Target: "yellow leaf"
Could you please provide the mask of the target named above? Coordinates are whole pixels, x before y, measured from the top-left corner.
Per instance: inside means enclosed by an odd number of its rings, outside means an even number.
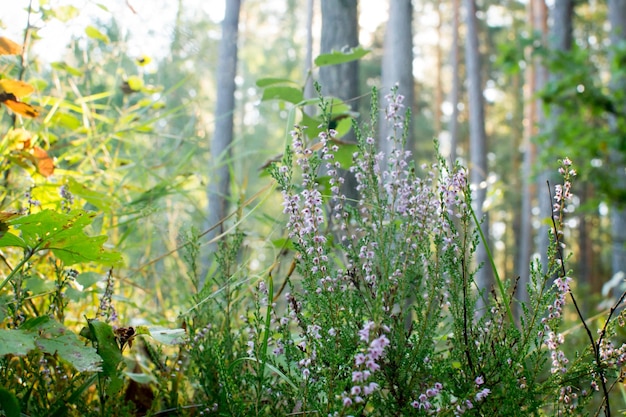
[[[110,43],[110,39],[107,35],[103,33],[95,27],[90,25],[85,30],[85,34],[86,32],[87,36],[93,39],[99,40],[107,44]]]
[[[38,172],[45,177],[48,177],[53,174],[55,168],[53,160],[48,154],[45,150],[37,146],[33,146],[33,154],[36,160],[35,162]]]
[[[0,36],[0,55],[18,55],[22,53],[22,47],[18,44],[7,38]]]
[[[29,104],[21,102],[4,97],[4,95],[0,93],[0,102],[1,102],[15,113],[25,117],[34,118],[38,117],[40,113],[39,109]]]
[[[25,82],[19,80],[7,79],[0,79],[0,95],[5,94],[12,95],[16,98],[20,98],[28,95],[35,91],[35,88],[31,85]]]

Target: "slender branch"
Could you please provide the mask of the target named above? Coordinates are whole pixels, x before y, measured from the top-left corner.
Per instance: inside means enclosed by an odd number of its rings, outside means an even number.
[[[609,313],[600,333],[600,335],[598,341],[598,345],[600,345],[606,333],[607,328],[611,318],[615,312],[624,300],[626,297],[626,291],[624,292],[623,292],[619,299],[615,302],[611,308],[610,307]]]
[[[30,20],[32,13],[32,0],[30,0],[29,5],[27,11],[27,19],[26,28],[24,34],[22,49],[20,56],[20,69],[18,77],[19,80],[23,80],[25,74],[27,63],[27,50],[30,42],[31,26]]]
[[[474,370],[473,363],[470,350],[469,349],[470,344],[468,335],[469,329],[467,314],[467,290],[468,286],[467,281],[467,276],[465,262],[464,258],[462,256],[461,262],[462,266],[463,284],[463,334],[465,346],[465,352],[470,370],[473,374]]]
[[[602,388],[605,401],[605,416],[611,416],[609,395],[604,375],[604,372],[601,366],[601,361],[599,347],[600,338],[597,344],[590,329],[585,320],[572,291],[568,290],[569,294],[579,318],[591,343],[595,359],[597,370]],[[558,260],[560,261],[561,271],[560,278],[565,278],[567,274],[565,267],[565,261],[562,248],[562,243],[559,236],[559,229],[555,218],[554,211],[552,211],[551,216],[552,227],[553,227]],[[549,181],[547,181],[548,192],[550,197],[550,201],[552,202],[553,198]]]

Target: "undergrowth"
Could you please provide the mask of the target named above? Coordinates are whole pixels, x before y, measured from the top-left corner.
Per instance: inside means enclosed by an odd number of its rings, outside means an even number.
[[[358,142],[351,169],[358,183],[359,201],[348,201],[342,193],[343,176],[335,156],[342,144],[332,128],[311,139],[296,125],[282,160],[269,168],[282,197],[286,236],[279,256],[287,265],[271,264],[263,275],[253,275],[248,266],[244,223],[222,239],[207,284],[191,298],[189,308],[180,314],[181,329],[173,330],[128,325],[129,319],[118,315],[115,294],[123,284],[114,279],[121,256],[102,247],[106,238],[85,233],[96,214],[75,207],[72,193],[63,188],[56,207],[40,208],[31,201],[1,220],[2,273],[0,331],[0,403],[5,416],[212,415],[279,415],[370,416],[439,415],[509,416],[611,414],[611,394],[619,385],[626,349],[616,336],[625,323],[620,299],[601,321],[586,322],[572,293],[574,276],[563,253],[563,227],[575,171],[566,157],[559,167],[563,182],[555,187],[549,265],[532,264],[527,303],[521,305],[513,296],[517,282],[497,276],[494,288],[477,288],[474,277],[479,266],[472,259],[478,245],[485,244],[476,226],[466,169],[459,165],[449,167],[442,157],[429,166],[414,166],[411,153],[404,149],[409,125],[399,94],[392,93],[384,110],[394,133],[387,139],[376,139],[376,125],[353,126]],[[192,229],[181,244],[189,280],[197,285],[200,260],[200,234]],[[574,334],[565,318],[567,307],[576,313],[584,343],[567,344]],[[387,155],[378,152],[379,140],[391,140],[393,150]],[[321,112],[330,119],[329,103],[321,98]],[[372,120],[377,120],[378,102],[372,102]],[[85,294],[98,299],[96,308]]]

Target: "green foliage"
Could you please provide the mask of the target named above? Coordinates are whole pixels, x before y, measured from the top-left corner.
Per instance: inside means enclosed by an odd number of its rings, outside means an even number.
[[[529,299],[520,318],[512,318],[512,282],[500,281],[499,292],[474,288],[472,255],[479,240],[464,170],[460,167],[447,168],[443,160],[420,175],[400,151],[390,154],[384,175],[379,164],[371,130],[357,130],[358,148],[353,163],[359,179],[361,198],[357,206],[345,205],[335,186],[340,181],[335,172],[333,130],[320,133],[320,148],[307,149],[305,129],[296,126],[282,160],[274,163],[270,169],[284,197],[289,243],[277,241],[281,248],[293,247],[293,262],[278,285],[271,271],[253,287],[251,295],[241,291],[243,270],[240,236],[228,239],[220,249],[218,273],[209,294],[200,295],[189,320],[194,377],[204,389],[208,412],[248,415],[277,415],[312,412],[327,415],[448,415],[580,415],[593,398],[593,387],[601,387],[599,395],[608,402],[609,385],[601,381],[619,378],[620,361],[602,359],[603,352],[608,353],[605,336],[590,339],[570,362],[562,348],[566,342],[562,333],[565,300],[571,293],[558,238],[564,219],[560,216],[554,218],[554,238],[547,273],[543,274],[539,265],[533,266]],[[561,167],[566,176],[557,203],[571,198],[569,161]],[[611,339],[614,320],[612,313],[606,318],[605,333]],[[394,137],[396,148],[405,141],[406,129]],[[329,176],[318,177],[318,169],[326,163]],[[332,207],[326,214],[322,209],[324,202]],[[487,308],[479,310],[478,298]],[[394,118],[394,126],[404,125]],[[583,327],[591,334],[582,317]]]
[[[614,307],[602,323],[586,323],[571,296],[566,260],[560,253],[563,218],[555,215],[548,273],[533,264],[529,300],[513,318],[515,283],[498,276],[498,289],[475,288],[473,254],[481,236],[471,209],[470,192],[462,166],[448,166],[440,158],[432,166],[416,166],[404,152],[408,122],[393,114],[395,153],[379,158],[375,128],[379,103],[374,102],[371,125],[358,128],[347,104],[333,97],[305,98],[300,84],[290,80],[299,69],[286,65],[285,74],[256,81],[272,117],[286,119],[286,151],[265,166],[275,179],[267,188],[280,189],[286,221],[275,214],[279,204],[270,204],[263,233],[248,220],[255,214],[241,194],[234,226],[225,221],[216,260],[202,291],[194,295],[205,260],[200,254],[203,232],[179,225],[201,222],[203,188],[201,139],[207,135],[201,123],[186,117],[208,104],[191,99],[208,82],[189,69],[209,66],[189,50],[214,50],[214,39],[201,47],[185,44],[183,32],[176,32],[171,53],[181,60],[161,60],[158,74],[150,72],[149,57],[126,57],[120,27],[87,26],[85,41],[72,44],[74,56],[38,74],[27,68],[25,80],[39,91],[32,101],[42,107],[42,117],[29,121],[3,115],[0,165],[3,169],[0,220],[0,387],[0,410],[6,415],[96,416],[115,415],[406,415],[575,415],[608,406],[621,375],[625,347],[617,342],[625,318]],[[617,111],[606,86],[592,84],[593,74],[582,71],[549,87],[545,95],[563,105],[592,103],[589,119]],[[272,152],[273,122],[242,133],[244,150]],[[359,181],[360,200],[349,204],[338,190],[341,183],[336,168],[352,168]],[[319,56],[316,66],[339,64],[364,57],[368,51],[358,48]],[[40,18],[67,21],[78,12],[72,8],[53,8],[41,1]],[[509,48],[502,63],[514,76],[519,51]],[[244,65],[244,91],[263,66]],[[1,68],[5,78],[19,78],[17,61]],[[355,128],[359,144],[346,144],[340,137]],[[567,328],[573,312],[585,332]],[[302,110],[311,104],[320,107],[315,115]],[[189,22],[209,33],[211,24]],[[570,86],[582,82],[586,89],[574,93]],[[617,73],[624,57],[615,53]],[[227,162],[246,165],[245,159]]]
[[[554,109],[557,119],[540,139],[546,146],[546,159],[557,150],[576,160],[589,161],[580,167],[580,178],[593,184],[598,192],[598,198],[614,203],[623,202],[626,195],[624,185],[614,179],[614,174],[626,156],[626,144],[624,140],[626,129],[626,115],[623,111],[623,104],[626,97],[623,89],[610,87],[624,82],[623,70],[617,65],[612,64],[611,83],[603,82],[600,68],[593,63],[604,62],[608,57],[593,50],[574,47],[571,51],[554,53],[548,57],[547,64],[554,75],[541,93],[541,97],[546,105]],[[619,63],[624,57],[623,48],[619,45],[611,47],[608,53],[612,57],[612,61]]]
[[[336,65],[350,62],[361,59],[369,53],[369,51],[359,46],[348,51],[333,51],[330,53],[322,54],[315,58],[314,63],[319,67],[323,66]]]
[[[89,237],[82,230],[91,223],[96,214],[87,212],[83,210],[73,210],[67,213],[62,213],[48,209],[32,214],[18,217],[7,221],[7,225],[13,227],[0,238],[0,247],[15,246],[21,247],[29,254],[33,254],[43,250],[51,250],[58,259],[68,266],[81,262],[96,262],[108,265],[119,265],[121,261],[121,254],[105,250],[101,245],[107,240],[107,236]],[[19,231],[19,235],[10,232],[15,229]]]
[[[20,417],[20,409],[19,404],[15,396],[9,391],[4,388],[0,388],[0,411],[3,411],[6,417]]]
[[[149,216],[163,197],[178,193],[164,172],[153,171],[155,180],[133,183],[161,158],[158,151],[161,138],[154,134],[154,125],[172,113],[159,105],[162,89],[154,84],[154,76],[143,69],[149,58],[136,59],[120,54],[120,33],[114,25],[108,28],[86,27],[87,43],[72,45],[75,56],[62,62],[52,63],[48,72],[35,73],[36,66],[21,68],[9,57],[0,61],[0,73],[5,81],[3,88],[37,89],[34,108],[40,117],[29,119],[26,111],[12,116],[3,110],[0,121],[0,164],[3,172],[0,196],[0,258],[0,386],[7,387],[0,392],[1,414],[64,416],[140,415],[166,407],[176,407],[187,398],[179,389],[178,373],[172,370],[177,359],[167,356],[184,342],[184,330],[128,325],[129,319],[121,314],[129,303],[122,291],[113,298],[118,277],[108,268],[122,268],[122,254],[114,248],[137,228],[136,220]],[[40,2],[40,10],[30,10],[44,20],[71,20],[79,11],[73,7],[51,8],[47,2]],[[133,343],[142,345],[150,355],[136,361],[122,355]],[[164,192],[151,193],[162,185],[167,184]],[[125,253],[126,259],[135,260],[130,250]],[[36,41],[36,29],[28,28]]]

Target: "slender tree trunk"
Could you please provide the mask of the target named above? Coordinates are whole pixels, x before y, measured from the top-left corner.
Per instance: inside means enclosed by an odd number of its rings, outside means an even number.
[[[539,200],[544,199],[551,205],[550,197],[546,198],[548,190],[544,178],[541,174],[533,183],[532,177],[533,167],[535,163],[537,150],[534,143],[533,138],[538,132],[538,126],[543,125],[544,119],[541,103],[534,95],[545,85],[545,72],[538,58],[529,58],[530,64],[527,68],[525,75],[526,79],[524,95],[526,105],[524,111],[524,129],[523,146],[524,150],[521,173],[522,179],[522,194],[520,218],[520,231],[518,261],[520,278],[517,289],[517,297],[520,302],[528,302],[528,294],[527,287],[530,282],[530,264],[533,251],[533,241],[532,210],[535,203],[540,204],[535,196],[539,193]],[[528,26],[533,33],[539,32],[545,34],[546,14],[546,8],[543,0],[529,0],[527,12]],[[539,233],[547,238],[549,232],[543,225]],[[550,242],[538,236],[542,243],[538,242],[538,248]],[[516,312],[521,315],[521,307]],[[527,56],[532,52],[527,51]]]
[[[548,45],[552,51],[565,52],[571,50],[572,41],[573,41],[572,21],[574,8],[574,0],[556,0],[552,10],[552,26],[549,32]],[[558,128],[559,120],[563,110],[557,105],[550,106],[550,108],[546,127],[548,131],[548,136],[549,140],[548,147],[552,147],[558,144],[559,139]],[[539,179],[544,184],[549,181],[553,189],[555,184],[560,181],[555,166],[546,167]],[[553,201],[545,195],[539,194],[540,202],[540,212],[542,218],[551,218],[553,207]],[[547,263],[547,253],[549,241],[547,237],[545,230],[541,237],[539,249],[542,256],[542,263]],[[555,74],[550,74],[546,77],[551,81],[557,81]],[[579,232],[582,233],[586,230],[580,227]]]
[[[231,149],[234,135],[235,83],[238,49],[237,45],[239,20],[241,0],[226,0],[225,16],[222,25],[222,36],[218,53],[217,76],[217,91],[215,115],[215,131],[211,142],[210,157],[210,180],[207,188],[208,202],[208,209],[206,227],[211,228],[218,224],[226,216],[230,195],[230,177]],[[206,235],[210,241],[224,230],[221,224]],[[216,249],[216,243],[210,243],[207,248],[208,256],[212,256]],[[203,288],[205,280],[205,274],[201,274],[198,291]],[[205,264],[209,263],[207,258]]]
[[[548,195],[547,183],[549,182],[552,188],[560,180],[556,172],[556,165],[545,167],[538,176],[537,186],[538,190],[538,201],[541,223],[538,236],[538,250],[544,270],[547,269],[549,240],[549,223],[543,220],[551,218],[554,203]],[[552,12],[552,22],[547,41],[549,48],[553,51],[565,52],[571,49],[572,33],[573,0],[556,0]],[[550,148],[558,143],[559,137],[557,128],[562,110],[557,106],[551,106],[546,122],[541,128],[547,134],[548,142],[539,148],[538,152],[541,153],[545,147]],[[547,33],[545,27],[547,19],[545,12],[545,3],[541,1],[541,7],[537,22],[541,26],[536,28],[543,33]],[[554,75],[547,75],[547,69],[542,67],[543,72],[540,76],[540,81],[554,80]],[[538,87],[543,89],[543,83]],[[543,111],[540,116],[543,117]]]
[[[612,244],[612,274],[626,273],[626,203],[622,201],[613,201],[611,208]],[[611,42],[614,47],[626,41],[626,0],[608,0],[608,13],[611,26]],[[615,104],[621,114],[626,114],[626,101],[624,91],[626,87],[626,79],[621,68],[613,72],[611,82],[611,89],[614,93],[614,97],[620,97],[623,102]],[[626,189],[626,163],[623,150],[617,149],[612,154],[612,164],[615,168],[616,184],[621,185],[621,190]],[[622,135],[626,122],[615,119],[611,123],[616,135]]]
[[[406,109],[412,109],[414,101],[413,57],[412,14],[413,9],[411,0],[389,0],[389,17],[386,27],[382,62],[381,81],[381,92],[380,104],[381,108],[385,108],[387,103],[385,97],[397,83],[398,89],[398,94],[404,96],[404,104]],[[393,133],[393,128],[385,119],[384,112],[381,112],[379,131],[379,148],[388,156],[390,152],[392,143],[386,139]],[[407,149],[413,151],[413,132],[411,128],[407,142]]]
[[[450,98],[452,106],[452,111],[449,128],[450,136],[450,161],[452,165],[456,163],[459,131],[459,114],[460,88],[461,90],[460,82],[461,78],[460,71],[459,29],[460,23],[460,7],[459,0],[453,0],[453,21],[452,54],[452,84]]]
[[[357,0],[321,0],[322,23],[321,44],[321,53],[329,53],[334,50],[344,50],[358,46],[358,15]],[[357,108],[357,98],[359,94],[358,81],[359,72],[358,60],[347,63],[320,67],[319,78],[323,94],[333,96],[343,100],[353,109]],[[353,175],[346,171],[341,171],[345,178],[342,191],[349,201],[354,202],[359,198],[356,189],[356,181]],[[355,142],[354,133],[350,131],[342,140]]]
[[[358,46],[358,25],[357,0],[321,0],[322,20],[321,53],[329,53],[333,50],[344,50]],[[343,64],[320,67],[320,81],[323,93],[337,97],[343,100],[354,100],[358,95],[358,60]]]
[[[436,61],[435,67],[436,73],[436,83],[435,100],[433,112],[434,116],[434,134],[436,138],[440,137],[442,129],[442,106],[444,93],[443,92],[442,67],[443,65],[443,53],[442,49],[443,47],[442,36],[443,16],[441,11],[442,5],[442,0],[437,0],[435,4],[436,10],[437,20],[436,32],[437,30]]]
[[[485,244],[489,245],[489,220],[488,213],[483,210],[483,206],[486,199],[488,166],[487,165],[487,140],[485,126],[484,104],[483,89],[481,77],[481,60],[478,35],[478,25],[475,0],[465,0],[466,12],[466,59],[467,75],[469,83],[468,94],[470,122],[470,182],[475,192],[473,208],[477,218],[483,222],[480,226],[487,241],[479,244],[476,254],[476,261],[484,266],[476,274],[475,278],[479,289],[489,291],[493,285],[493,274]]]
[[[305,78],[304,95],[305,98],[311,98],[315,96],[312,72],[313,64],[313,21],[315,0],[307,0],[306,34],[305,70],[304,74]],[[304,110],[307,114],[311,115],[315,114],[315,106],[307,106]]]

